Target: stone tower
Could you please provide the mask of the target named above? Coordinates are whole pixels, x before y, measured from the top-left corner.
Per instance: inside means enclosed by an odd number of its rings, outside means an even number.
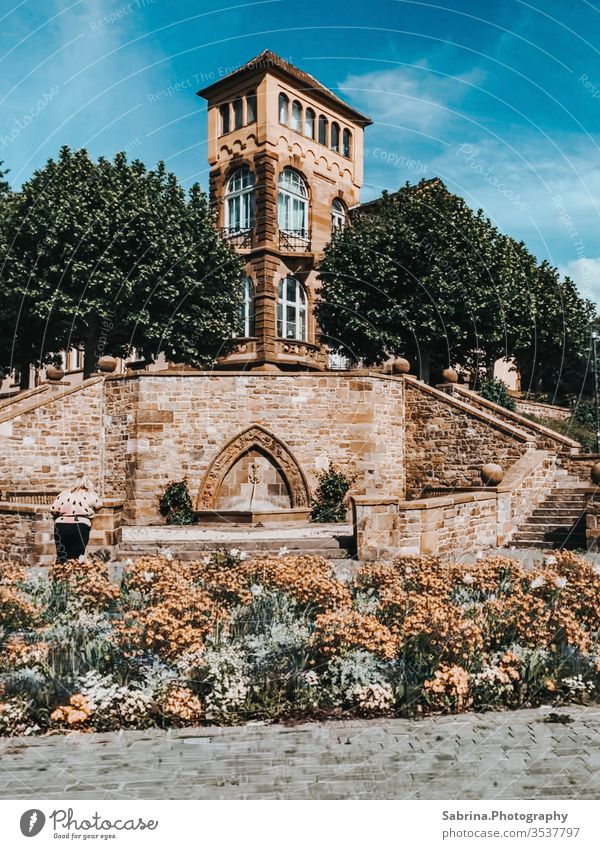
[[[326,350],[321,346],[313,310],[317,285],[315,269],[334,228],[343,226],[349,209],[357,205],[363,178],[363,129],[372,121],[353,109],[315,79],[268,50],[197,93],[208,101],[208,155],[210,167],[210,198],[217,211],[220,230],[242,256],[245,265],[244,288],[245,301],[233,352],[221,360],[221,366],[236,368],[322,369],[327,366]]]

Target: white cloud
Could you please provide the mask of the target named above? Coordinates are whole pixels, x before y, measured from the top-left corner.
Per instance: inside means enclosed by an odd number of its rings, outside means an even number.
[[[584,296],[589,298],[594,301],[597,305],[600,305],[600,257],[594,258],[583,258],[571,261],[561,266],[559,270],[563,275],[571,277],[578,286]]]
[[[482,79],[482,73],[476,70],[465,75],[454,77],[441,76],[429,70],[425,61],[409,68],[404,67],[351,75],[340,86],[341,92],[353,103],[365,111],[378,123],[390,123],[427,133],[447,124],[451,118],[455,106],[459,104],[469,89],[465,83],[474,83]]]

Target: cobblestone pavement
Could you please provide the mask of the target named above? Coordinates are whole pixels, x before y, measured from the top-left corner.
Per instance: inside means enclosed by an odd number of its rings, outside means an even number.
[[[392,719],[268,726],[252,725],[235,728],[203,728],[168,731],[151,730],[100,734],[1,739],[0,744],[0,798],[101,799],[143,798],[207,799],[222,798],[330,799],[363,798],[388,799],[598,798],[600,789],[600,708],[573,707],[556,709],[554,713],[571,719],[570,723],[547,722],[552,708],[412,720]]]

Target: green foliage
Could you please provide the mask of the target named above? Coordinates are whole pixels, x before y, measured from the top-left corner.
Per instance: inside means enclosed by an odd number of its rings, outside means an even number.
[[[527,418],[562,435],[581,443],[585,452],[594,453],[596,450],[596,437],[594,425],[590,426],[579,422],[574,415],[565,420],[527,415]]]
[[[183,525],[195,524],[196,520],[196,514],[194,510],[187,486],[187,482],[185,479],[178,482],[170,482],[159,500],[159,510],[162,516],[166,517],[166,524]]]
[[[473,212],[462,199],[450,193],[439,178],[405,186],[393,196],[384,195],[378,203],[355,215],[352,225],[337,233],[325,252],[319,271],[322,301],[316,305],[317,316],[331,348],[367,365],[384,361],[390,355],[405,355],[414,363],[421,378],[427,380],[440,369],[457,363],[492,376],[495,359],[515,356],[526,390],[547,390],[555,397],[582,387],[589,353],[589,325],[594,315],[594,305],[580,297],[572,281],[562,278],[548,263],[538,264],[524,245],[498,232],[481,211]]]
[[[506,384],[500,379],[493,378],[484,380],[480,385],[479,393],[482,397],[499,405],[514,412],[516,408],[516,403],[508,391]]]
[[[319,483],[315,496],[312,501],[311,521],[318,523],[344,522],[346,517],[346,510],[344,499],[355,478],[353,475],[349,477],[332,465],[325,471],[321,472],[318,476]]]
[[[576,404],[573,408],[572,417],[574,421],[595,432],[596,424],[596,408],[593,400],[578,400]]]
[[[239,309],[241,266],[234,251],[219,238],[207,199],[197,184],[186,194],[175,177],[160,162],[155,169],[148,169],[138,160],[129,163],[124,153],[118,153],[112,161],[102,158],[94,163],[85,150],[73,151],[64,146],[57,161],[51,159],[7,203],[5,240],[10,246],[0,276],[0,330],[11,341],[12,363],[39,361],[49,352],[84,344],[86,351],[85,374],[89,374],[102,354],[128,355],[135,346],[143,356],[155,356],[162,350],[168,358],[198,366],[210,364],[232,334]]]

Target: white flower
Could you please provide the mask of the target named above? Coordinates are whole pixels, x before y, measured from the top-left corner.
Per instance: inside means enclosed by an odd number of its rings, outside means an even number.
[[[412,567],[408,566],[405,569],[405,574],[408,575],[412,574],[413,570]]]
[[[154,573],[150,571],[145,571],[143,574],[143,578],[145,582],[150,582],[154,576]]]
[[[240,553],[240,549],[235,548],[231,548],[229,552],[230,556],[235,558],[239,557]]]
[[[163,550],[163,555],[166,560],[171,561],[173,560],[173,554],[171,548],[167,548]]]
[[[240,561],[247,559],[248,555],[248,554],[246,551],[242,550],[239,553],[239,557]]]
[[[264,587],[261,585],[257,585],[255,584],[250,587],[250,591],[253,596],[259,596],[263,595],[264,591]]]
[[[84,556],[83,554],[79,556],[78,561],[81,564],[85,563],[85,554]]]
[[[547,565],[553,565],[557,563],[557,558],[553,555],[549,555],[544,558],[544,564]]]
[[[557,588],[561,589],[565,587],[567,583],[567,579],[562,576],[558,576],[554,579],[554,583]]]
[[[537,576],[531,581],[530,586],[533,589],[539,588],[545,584],[545,578],[542,576]]]
[[[596,563],[595,563],[592,568],[592,571],[594,575],[600,575],[600,564]]]
[[[464,584],[470,585],[474,583],[474,579],[472,575],[470,573],[466,573],[463,577],[462,579]]]
[[[289,553],[289,549],[285,546],[284,546],[279,549],[278,554],[280,556],[284,556],[288,554]]]
[[[128,567],[130,567],[134,565],[134,562],[132,558],[126,558],[124,561],[124,565]]]
[[[316,686],[318,683],[318,677],[317,673],[313,670],[309,670],[304,673],[304,679],[305,683],[309,686]]]

